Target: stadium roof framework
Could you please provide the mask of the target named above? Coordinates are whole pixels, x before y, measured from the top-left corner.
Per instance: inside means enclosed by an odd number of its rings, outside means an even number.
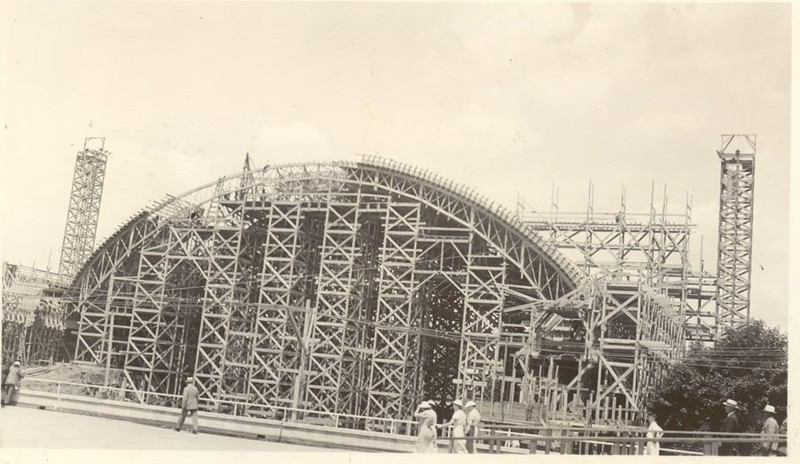
[[[559,251],[558,241],[543,238],[532,225],[469,189],[415,167],[367,155],[361,162],[301,163],[245,170],[165,201],[136,215],[100,246],[78,272],[72,285],[78,330],[75,360],[123,367],[130,383],[143,392],[178,393],[185,375],[194,373],[204,401],[213,408],[234,400],[247,405],[244,414],[268,413],[273,405],[374,417],[408,417],[420,399],[449,396],[475,399],[489,415],[507,413],[503,405],[545,403],[544,421],[558,408],[583,417],[632,419],[640,411],[641,392],[654,381],[668,360],[679,353],[683,340],[682,309],[653,285],[613,275],[600,282]]]

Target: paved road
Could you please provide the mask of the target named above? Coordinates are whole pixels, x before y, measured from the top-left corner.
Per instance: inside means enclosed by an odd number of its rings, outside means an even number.
[[[262,440],[229,437],[200,433],[194,436],[184,424],[185,431],[180,432],[170,429],[118,420],[51,411],[17,406],[13,407],[5,406],[0,413],[0,447],[7,448],[92,449],[179,450],[194,450],[279,451],[331,452],[336,450],[270,442]],[[202,418],[200,425],[202,431]]]

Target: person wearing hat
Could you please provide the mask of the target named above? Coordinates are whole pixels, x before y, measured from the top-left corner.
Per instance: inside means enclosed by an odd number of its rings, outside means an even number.
[[[738,403],[732,399],[728,399],[723,403],[727,415],[722,425],[720,432],[727,433],[739,433],[739,421],[736,412],[739,408]],[[722,442],[719,447],[719,456],[733,456],[738,455],[736,443],[732,442]],[[729,436],[723,436],[723,438],[732,438]]]
[[[778,452],[778,440],[776,436],[779,434],[779,426],[777,421],[774,416],[776,412],[774,406],[770,405],[766,405],[763,412],[767,417],[763,425],[761,433],[763,450],[762,451],[764,456],[776,456]]]
[[[436,435],[435,428],[435,416],[430,413],[431,406],[427,401],[423,401],[418,406],[413,416],[420,419],[418,427],[418,436],[416,446],[416,451],[420,453],[436,453],[436,444],[435,439]]]
[[[466,415],[463,409],[463,404],[461,400],[458,399],[453,402],[454,411],[451,420],[441,425],[441,427],[453,426],[452,435],[453,438],[450,453],[459,454],[466,454],[467,452],[466,444],[464,439],[465,435],[465,429],[467,421]]]
[[[187,384],[183,391],[181,415],[175,430],[181,432],[187,413],[192,417],[193,434],[198,434],[198,420],[197,413],[198,409],[199,391],[195,385],[192,377],[187,377]]]
[[[17,390],[20,388],[21,380],[25,377],[21,370],[21,362],[17,359],[9,369],[3,387],[5,395],[3,399],[3,404],[16,405],[17,401],[16,398]]]
[[[434,428],[438,423],[439,416],[438,411],[437,412],[438,407],[437,403],[433,400],[428,400],[427,402],[431,408],[428,410],[428,414],[431,415],[433,422]]]
[[[467,421],[466,437],[473,437],[478,435],[478,426],[480,423],[481,417],[479,412],[476,407],[476,403],[470,399],[465,405]],[[474,444],[474,439],[468,438],[466,442],[466,446],[468,453],[472,454],[475,453]]]

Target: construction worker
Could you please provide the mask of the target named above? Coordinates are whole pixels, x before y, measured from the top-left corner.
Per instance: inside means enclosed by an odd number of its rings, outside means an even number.
[[[17,392],[21,385],[21,381],[24,377],[24,375],[21,371],[21,362],[17,359],[9,370],[4,383],[3,387],[5,394],[3,401],[3,404],[13,405],[17,405]]]
[[[468,437],[474,437],[478,435],[478,427],[480,423],[481,416],[476,407],[476,403],[470,400],[465,405],[467,420],[467,428],[466,433],[467,439],[466,446],[468,453],[472,454],[475,453],[474,442],[475,440]]]
[[[198,434],[198,420],[197,415],[198,407],[199,391],[195,385],[192,377],[187,377],[187,385],[183,390],[181,415],[175,431],[181,432],[187,413],[192,417],[193,434]]]
[[[736,412],[739,408],[738,403],[734,400],[728,399],[723,403],[727,415],[719,432],[728,433],[739,433],[739,421]],[[733,456],[738,455],[738,450],[735,442],[722,442],[719,447],[719,456]],[[723,438],[734,438],[729,436],[723,436]]]
[[[762,439],[762,444],[763,448],[762,452],[764,456],[777,456],[778,452],[778,441],[777,436],[779,433],[779,426],[777,421],[774,416],[776,412],[774,406],[770,405],[766,405],[763,412],[767,417],[763,425],[761,433]]]

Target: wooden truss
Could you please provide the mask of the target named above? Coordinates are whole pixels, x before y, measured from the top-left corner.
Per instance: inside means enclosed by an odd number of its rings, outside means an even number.
[[[688,263],[690,225],[688,212],[676,220],[664,212],[638,216],[621,211],[615,215],[559,216],[522,220],[463,187],[410,166],[378,158],[366,158],[361,163],[324,163],[275,166],[224,178],[158,204],[134,217],[90,257],[73,283],[75,316],[79,327],[75,359],[123,367],[130,383],[143,391],[179,393],[188,374],[196,378],[204,401],[219,408],[231,400],[248,405],[236,413],[270,414],[272,405],[375,417],[408,418],[418,400],[451,396],[477,400],[488,418],[553,419],[555,413],[581,420],[631,421],[641,415],[643,394],[658,381],[667,363],[682,353],[686,340],[709,340],[715,334],[713,313],[708,309],[714,277],[692,271]]]
[[[3,263],[3,281],[2,304],[3,310],[2,361],[5,365],[18,359],[26,364],[47,363],[69,357],[64,351],[63,337],[64,323],[64,307],[62,297],[65,285],[58,274],[30,267]]]
[[[73,277],[91,254],[95,243],[95,237],[102,195],[108,152],[104,150],[104,138],[86,138],[84,149],[77,154],[62,248],[59,271],[62,276]],[[90,144],[95,146],[95,142],[100,142],[99,148],[89,148]]]
[[[719,228],[717,266],[717,319],[719,323],[718,330],[736,327],[749,321],[751,278],[754,189],[756,139],[754,135],[723,135],[721,149],[717,152],[720,159],[720,187]]]
[[[88,260],[73,283],[75,315],[79,325],[76,360],[121,365],[133,386],[144,391],[178,393],[187,375],[194,374],[204,400],[220,407],[229,399],[246,403],[248,414],[265,414],[271,405],[381,417],[408,417],[419,399],[459,395],[485,402],[497,395],[495,377],[502,368],[503,326],[524,330],[504,315],[504,309],[532,299],[548,301],[560,298],[588,278],[555,248],[507,212],[466,189],[415,168],[376,158],[359,163],[300,164],[271,167],[225,178],[166,201],[133,218]]]
[[[539,327],[538,333],[526,343],[517,338],[516,345],[524,355],[523,367],[530,364],[539,368],[538,374],[530,376],[522,390],[534,388],[528,396],[545,403],[540,418],[546,419],[569,403],[574,418],[609,421],[641,419],[643,393],[658,382],[667,363],[682,354],[686,341],[708,341],[714,338],[715,320],[709,306],[713,300],[714,278],[702,272],[693,273],[689,264],[690,205],[685,216],[667,216],[665,203],[662,213],[658,215],[652,205],[649,215],[633,215],[626,213],[624,197],[618,214],[595,214],[590,205],[585,215],[558,214],[557,209],[549,215],[527,216],[525,222],[576,263],[594,282],[547,304],[530,304],[518,308],[532,311],[531,322],[552,320],[550,328]],[[550,346],[567,345],[557,354],[541,350],[548,337]],[[551,360],[532,362],[530,352]],[[516,389],[505,386],[503,391],[512,399]],[[558,368],[567,369],[575,374],[559,375]],[[583,332],[582,337],[574,337],[576,332]],[[566,360],[564,351],[572,353]],[[573,327],[565,333],[562,327]],[[512,335],[507,334],[512,347]]]

